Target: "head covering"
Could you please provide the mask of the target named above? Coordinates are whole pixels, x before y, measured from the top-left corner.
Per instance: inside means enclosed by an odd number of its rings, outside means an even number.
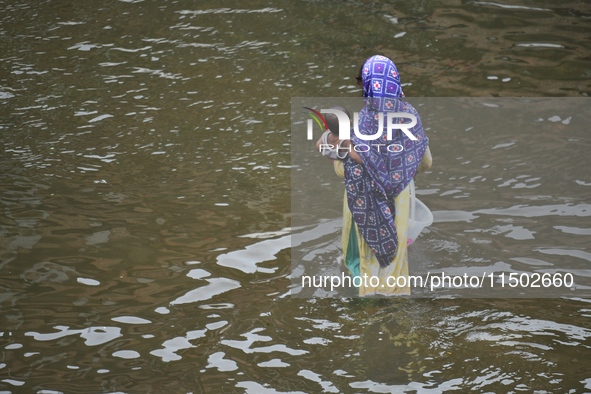
[[[393,62],[387,57],[376,55],[367,59],[362,69],[363,96],[366,104],[359,114],[358,130],[361,135],[375,135],[380,127],[379,112],[383,113],[382,133],[377,141],[362,140],[354,133],[351,138],[354,145],[369,145],[371,149],[358,149],[364,164],[359,164],[349,158],[345,163],[345,182],[348,206],[363,237],[374,253],[381,266],[388,266],[395,257],[398,245],[398,239],[395,224],[395,210],[394,199],[412,180],[428,145],[428,139],[425,135],[419,115],[412,105],[405,101],[397,68]],[[412,140],[399,129],[394,129],[391,140],[387,139],[386,127],[388,112],[403,112],[414,115],[417,119],[417,124],[408,130],[416,137],[417,141]],[[408,118],[400,117],[392,123],[408,123]]]
[[[386,98],[397,99],[405,96],[402,90],[399,74],[396,65],[388,58],[380,55],[376,55],[366,60],[362,68],[361,76],[363,87],[363,97],[380,98]]]

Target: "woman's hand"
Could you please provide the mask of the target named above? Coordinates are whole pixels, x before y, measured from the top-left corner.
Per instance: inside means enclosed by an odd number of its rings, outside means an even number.
[[[350,140],[339,140],[337,136],[332,133],[328,133],[326,143],[336,150],[340,143],[341,148],[341,152],[338,154],[347,152],[349,157],[356,162],[360,164],[364,164],[362,160],[358,153],[353,149],[352,144]],[[322,152],[322,145],[325,144],[321,136],[316,143],[316,149],[320,152]]]
[[[358,153],[354,149],[350,140],[344,140],[341,145],[342,148],[346,148],[347,149],[349,153],[349,157],[357,163],[359,164],[363,164],[363,162],[361,158]]]
[[[338,137],[334,135],[327,130],[318,140],[316,143],[316,150],[322,154],[329,159],[336,160],[337,158],[336,152],[336,148],[339,142]]]

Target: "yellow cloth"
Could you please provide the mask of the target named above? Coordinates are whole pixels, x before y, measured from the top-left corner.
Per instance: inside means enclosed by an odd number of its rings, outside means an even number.
[[[343,224],[342,237],[343,259],[346,265],[347,252],[349,248],[350,232],[352,228],[355,230],[360,261],[359,269],[362,280],[359,289],[359,296],[380,295],[410,295],[410,286],[408,286],[408,250],[407,246],[409,217],[410,213],[410,198],[409,185],[394,200],[396,213],[395,222],[398,238],[398,246],[396,255],[390,265],[386,267],[381,267],[375,256],[361,235],[353,219],[347,204],[347,197],[345,191],[343,206]],[[417,170],[420,172],[428,170],[432,164],[432,156],[428,147]],[[344,165],[342,161],[334,161],[334,169],[338,176],[344,177]],[[396,279],[403,275],[407,280],[399,280],[398,283],[406,283],[404,287],[396,287]],[[379,283],[374,278],[373,287],[370,281],[371,277],[379,278]]]

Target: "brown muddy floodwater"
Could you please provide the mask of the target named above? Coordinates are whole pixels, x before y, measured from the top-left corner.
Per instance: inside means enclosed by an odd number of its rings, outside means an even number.
[[[0,1],[0,392],[73,393],[269,393],[538,392],[582,393],[591,391],[591,303],[586,297],[419,299],[291,298],[291,141],[290,104],[293,97],[358,97],[354,76],[362,60],[378,52],[396,61],[407,97],[564,97],[583,100],[591,93],[591,7],[587,2],[506,0],[490,1],[198,1],[115,0],[67,1]],[[591,218],[590,132],[582,126],[576,129],[576,115],[557,111],[542,119],[557,126],[552,132],[516,134],[513,130],[428,129],[435,166],[418,181],[420,197],[435,214],[435,222],[411,248],[410,269],[425,271],[453,261],[459,267],[481,265],[571,272],[582,281],[591,277]],[[338,223],[323,229],[325,217],[312,221],[329,247],[339,243]],[[342,183],[332,178],[331,183],[342,193]],[[338,205],[326,218],[338,218]],[[320,262],[336,267],[337,260]]]

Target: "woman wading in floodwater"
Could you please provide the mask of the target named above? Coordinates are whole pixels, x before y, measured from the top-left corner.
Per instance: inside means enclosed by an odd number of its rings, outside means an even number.
[[[377,294],[388,295],[410,294],[410,287],[407,280],[401,280],[400,276],[408,277],[408,256],[407,251],[410,202],[409,185],[416,173],[430,168],[432,161],[428,143],[419,115],[412,105],[405,101],[397,68],[389,58],[377,55],[366,60],[357,79],[362,84],[365,105],[359,114],[359,133],[366,136],[375,135],[382,128],[381,136],[371,143],[382,144],[379,149],[347,149],[339,151],[340,160],[334,160],[335,173],[345,179],[345,196],[343,210],[343,225],[342,240],[344,263],[353,277],[374,277],[380,280],[360,281],[359,296],[365,296]],[[413,141],[399,129],[394,129],[391,139],[387,139],[386,126],[388,114],[394,112],[412,114],[418,119],[416,125],[408,130],[417,138]],[[367,144],[367,140],[363,140],[353,133],[350,141],[342,141],[341,146],[346,148],[349,143],[353,146]],[[389,145],[399,145],[404,149],[387,149]],[[400,117],[399,123],[408,123],[408,118]],[[395,283],[407,283],[396,287]],[[380,112],[384,116],[380,122]]]

